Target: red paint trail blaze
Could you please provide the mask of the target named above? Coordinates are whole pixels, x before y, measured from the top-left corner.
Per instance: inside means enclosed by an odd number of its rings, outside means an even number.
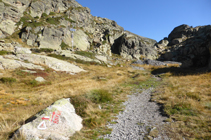
[[[56,124],[60,123],[59,122],[59,116],[61,115],[61,111],[56,112],[58,113],[54,112],[53,111],[52,120],[51,121]]]

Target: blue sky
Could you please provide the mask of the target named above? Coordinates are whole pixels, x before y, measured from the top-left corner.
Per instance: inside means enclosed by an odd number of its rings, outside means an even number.
[[[90,7],[92,16],[97,16],[110,19],[116,21],[118,25],[122,26],[126,30],[130,31],[136,34],[154,39],[158,41],[168,36],[171,31],[177,26],[183,24],[187,24],[194,27],[198,26],[211,24],[211,0],[105,0],[107,1],[99,0],[75,0],[80,4],[85,7]]]

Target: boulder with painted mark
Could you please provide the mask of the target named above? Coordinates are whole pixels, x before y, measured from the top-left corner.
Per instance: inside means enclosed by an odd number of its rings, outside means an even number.
[[[22,137],[27,140],[39,140],[43,139],[64,140],[69,140],[69,136],[70,138],[76,131],[80,131],[83,127],[82,122],[82,118],[75,113],[75,110],[73,106],[70,102],[68,97],[68,99],[61,99],[57,101],[53,104],[47,108],[43,110],[31,118],[27,120],[25,125],[24,125],[16,131],[12,139],[16,139],[14,138],[21,134]]]

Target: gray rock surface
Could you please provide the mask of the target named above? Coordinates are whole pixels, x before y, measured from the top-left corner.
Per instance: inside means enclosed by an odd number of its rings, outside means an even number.
[[[150,89],[142,91],[137,91],[134,95],[129,95],[129,99],[124,104],[126,107],[124,111],[117,116],[118,119],[113,121],[117,123],[115,124],[109,124],[108,127],[113,129],[111,134],[106,135],[105,134],[104,139],[117,140],[142,140],[148,138],[150,138],[154,140],[168,140],[168,138],[165,134],[164,129],[163,131],[162,127],[165,123],[164,120],[168,118],[166,117],[161,115],[160,108],[155,102],[150,102],[151,96],[152,88],[148,88]],[[155,130],[159,131],[158,132],[158,135],[153,137],[150,133],[151,132]]]
[[[32,64],[33,63],[28,63],[13,59],[6,59],[9,58],[17,58],[13,55],[9,56],[0,56],[0,69],[7,70],[7,69],[11,69],[13,70],[21,67],[29,69],[36,69],[43,70],[45,69],[41,66]],[[3,58],[6,57],[8,58]]]
[[[99,60],[95,59],[91,59],[91,58],[76,54],[75,54],[68,50],[63,50],[61,51],[57,51],[58,54],[63,56],[71,58],[77,60],[77,59],[80,60],[87,62],[95,62],[101,64],[101,62]]]
[[[75,113],[75,110],[73,106],[70,102],[68,97],[68,99],[61,99],[57,101],[53,104],[47,108],[43,110],[31,118],[28,119],[24,125],[20,127],[13,137],[14,140],[14,137],[20,134],[27,140],[41,140],[45,139],[62,140],[69,140],[69,136],[70,138],[76,131],[80,131],[82,128],[82,118]]]
[[[156,41],[152,39],[147,38],[139,36],[130,32],[126,31],[121,37],[116,40],[112,47],[113,52],[114,52],[121,55],[122,56],[128,59],[134,58],[137,59],[143,58],[152,59],[156,59],[157,57],[157,53],[155,49],[154,49]]]
[[[73,42],[74,40],[73,44],[74,43],[73,45],[78,49],[84,51],[88,50],[90,47],[90,43],[88,41],[88,37],[83,31],[79,29],[80,30],[76,30],[73,34]],[[67,33],[69,34],[66,34],[64,38],[64,42],[70,46],[72,46],[72,40],[71,33]]]
[[[28,54],[32,53],[30,49],[29,48],[25,48],[16,46],[14,49],[14,53],[19,54],[23,54],[28,53]]]
[[[17,54],[17,58],[18,58],[23,61],[25,60],[30,62],[34,64],[45,65],[49,67],[50,68],[54,69],[56,71],[63,71],[71,74],[78,73],[83,71],[85,71],[77,66],[65,61],[59,60],[55,58],[50,57],[42,55],[30,54]]]
[[[42,77],[37,77],[34,79],[38,82],[45,82],[46,80]]]
[[[107,57],[100,55],[96,55],[95,57],[99,60],[104,62],[107,63]]]
[[[169,61],[163,61],[165,62],[160,61],[147,59],[148,60],[138,60],[135,62],[134,63],[134,64],[138,64],[142,65],[147,64],[145,65],[159,66],[168,66],[168,64],[176,64],[180,66],[181,65],[183,64],[179,62]]]
[[[193,28],[193,27],[184,24],[174,28],[172,32],[169,34],[168,38],[164,38],[166,39],[160,41],[156,46],[160,56],[157,60],[168,61],[175,61],[180,62],[182,63],[182,67],[193,67],[191,66],[198,67],[203,67],[208,66],[210,62],[210,58],[209,45],[211,37],[210,35],[211,29],[211,25],[203,26],[198,26]],[[168,40],[169,44],[166,44],[162,43],[166,40]]]
[[[0,38],[3,38],[9,35],[11,35],[15,32],[16,24],[20,19],[23,14],[24,10],[29,6],[30,1],[26,0],[18,0],[20,1],[14,0],[2,0],[0,3]]]

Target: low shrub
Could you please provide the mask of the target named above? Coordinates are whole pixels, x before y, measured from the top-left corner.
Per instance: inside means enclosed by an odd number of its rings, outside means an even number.
[[[67,50],[65,49],[69,48],[69,45],[68,45],[62,41],[61,45],[60,45],[62,50]]]
[[[57,25],[61,23],[59,21],[60,17],[56,17],[58,18],[47,18],[46,21],[47,22],[51,24]]]
[[[83,96],[76,96],[71,98],[71,102],[75,108],[76,112],[79,116],[84,117],[86,116],[86,112],[85,111],[89,103],[90,105],[91,101]]]
[[[110,101],[112,101],[113,98],[111,93],[110,93],[106,90],[101,89],[99,90],[93,90],[91,93],[87,94],[87,96],[92,102],[97,103],[104,103]]]
[[[6,55],[11,53],[12,52],[5,51],[1,50],[3,51],[0,51],[0,55]]]
[[[46,18],[48,15],[45,13],[44,12],[41,16],[42,18]]]
[[[0,77],[0,81],[3,83],[7,83],[10,84],[16,82],[16,79],[11,77],[2,77],[1,79]]]
[[[75,54],[81,55],[87,57],[94,59],[95,58],[95,54],[90,52],[82,51],[75,51]]]
[[[39,49],[32,49],[30,50],[36,53],[42,53],[40,52],[50,53],[54,51],[53,49],[49,48],[43,48]]]

